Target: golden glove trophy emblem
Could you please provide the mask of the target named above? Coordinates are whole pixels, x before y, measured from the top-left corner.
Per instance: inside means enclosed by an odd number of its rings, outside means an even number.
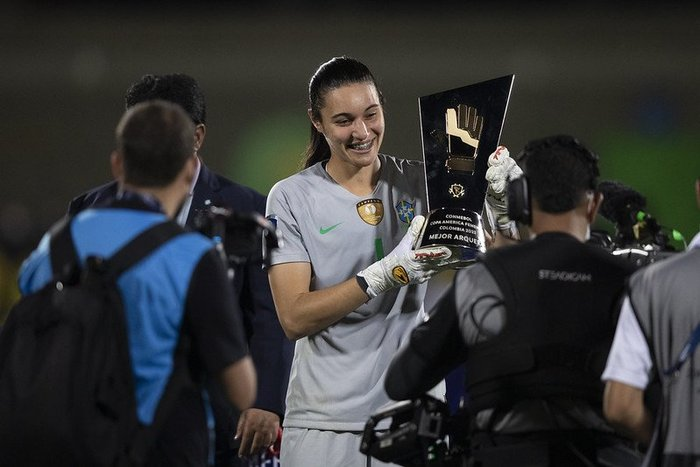
[[[473,174],[475,168],[475,164],[481,133],[483,126],[483,117],[478,116],[476,108],[467,106],[463,104],[458,104],[456,108],[448,108],[446,111],[446,132],[448,136],[448,158],[445,164],[448,172],[456,171]],[[465,154],[456,149],[453,150],[452,140],[450,137],[457,137],[470,148],[473,148],[473,153]]]

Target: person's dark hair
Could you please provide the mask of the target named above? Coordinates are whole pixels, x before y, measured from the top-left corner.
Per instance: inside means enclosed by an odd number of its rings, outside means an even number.
[[[371,83],[377,91],[381,105],[384,105],[384,99],[375,79],[367,66],[355,59],[347,56],[335,57],[321,65],[314,74],[309,83],[309,99],[308,106],[313,120],[321,120],[321,110],[325,104],[325,97],[329,91],[351,84],[360,83]],[[311,124],[310,141],[305,153],[306,158],[304,167],[308,168],[316,163],[330,158],[330,149],[323,135]]]
[[[550,213],[561,213],[576,208],[587,191],[596,191],[599,172],[597,164],[598,156],[573,137],[568,135],[556,135],[529,142],[517,158],[522,166],[524,172],[527,177],[531,198],[536,201],[542,211]]]
[[[194,144],[194,124],[180,106],[163,100],[153,100],[137,104],[127,110],[121,119],[115,131],[117,150],[123,157],[124,165],[124,181],[131,185],[144,188],[165,187],[174,180],[192,154],[192,148]]]
[[[176,74],[155,75],[149,74],[143,76],[137,81],[132,84],[126,92],[125,99],[126,108],[128,109],[139,103],[156,99],[164,100],[180,105],[195,124],[206,124],[206,107],[204,95],[196,80],[185,74],[176,73]]]

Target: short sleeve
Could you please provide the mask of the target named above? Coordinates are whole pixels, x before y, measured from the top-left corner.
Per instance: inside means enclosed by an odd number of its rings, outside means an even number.
[[[645,389],[649,383],[652,364],[650,352],[642,330],[633,311],[629,298],[627,296],[623,303],[614,338],[605,369],[601,377],[602,381],[614,380],[639,389]]]
[[[224,263],[214,250],[209,250],[202,258],[194,271],[188,292],[185,315],[189,329],[193,337],[195,349],[201,358],[205,368],[210,374],[216,374],[248,354],[247,343],[244,336],[241,311],[228,280]]]
[[[299,223],[292,206],[299,205],[302,201],[301,199],[293,200],[291,196],[281,183],[277,183],[271,190],[267,198],[266,213],[266,217],[276,225],[277,230],[281,237],[283,243],[280,247],[269,252],[271,265],[293,262],[310,262],[310,258],[303,239]]]

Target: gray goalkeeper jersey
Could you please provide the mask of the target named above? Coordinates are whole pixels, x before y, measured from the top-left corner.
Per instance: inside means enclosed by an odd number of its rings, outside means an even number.
[[[277,183],[268,194],[267,215],[276,217],[277,227],[283,236],[284,245],[271,253],[271,264],[294,262],[309,262],[312,267],[311,290],[318,290],[341,283],[392,251],[403,237],[414,215],[425,215],[425,182],[422,162],[399,159],[380,154],[381,168],[380,177],[374,192],[366,196],[356,196],[335,182],[327,173],[322,162]],[[316,334],[297,340],[288,389],[284,426],[343,431],[361,431],[370,416],[389,401],[383,386],[386,369],[391,359],[415,326],[424,319],[423,301],[427,285],[422,283],[391,290],[369,301],[336,323]]]

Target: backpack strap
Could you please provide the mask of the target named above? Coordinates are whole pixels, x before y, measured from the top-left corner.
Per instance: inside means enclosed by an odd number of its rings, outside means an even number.
[[[157,224],[143,231],[115,253],[108,261],[109,273],[115,278],[168,241],[178,235],[185,232],[185,229],[173,221],[169,220]],[[81,268],[79,259],[72,236],[71,227],[72,216],[65,216],[50,228],[50,249],[52,270],[55,277],[66,279],[73,278],[77,271]]]
[[[110,257],[108,261],[108,267],[111,275],[115,278],[135,264],[171,239],[180,234],[185,233],[185,229],[173,221],[169,220],[157,224],[145,230],[134,238]]]

